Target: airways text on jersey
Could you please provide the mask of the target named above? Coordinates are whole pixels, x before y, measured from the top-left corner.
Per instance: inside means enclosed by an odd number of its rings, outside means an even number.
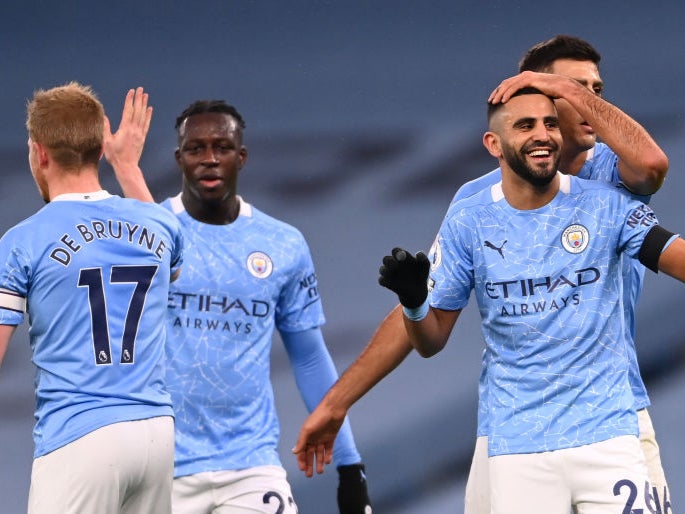
[[[121,240],[130,244],[145,247],[161,260],[168,244],[158,235],[146,227],[138,224],[132,224],[126,221],[117,220],[99,221],[94,220],[86,224],[75,224],[75,233],[62,235],[55,247],[48,256],[55,261],[65,266],[69,265],[73,256],[82,249],[83,245],[103,240]]]
[[[170,291],[169,296],[168,307],[174,315],[172,325],[176,327],[194,328],[200,330],[208,330],[248,334],[252,332],[253,324],[250,319],[256,318],[265,319],[269,317],[273,307],[267,300],[234,298],[223,295],[215,295]],[[222,315],[232,313],[232,318],[240,318],[230,320],[217,318],[217,315]]]
[[[516,297],[522,300],[518,303],[511,303],[501,307],[501,315],[523,315],[561,309],[570,305],[578,305],[580,301],[580,295],[577,289],[583,286],[595,283],[601,279],[601,273],[597,268],[590,267],[551,277],[552,276],[506,280],[488,281],[485,285],[485,291],[489,298],[496,300],[501,299],[510,301]],[[559,297],[551,298],[542,298],[542,296],[559,291],[563,294]],[[539,299],[531,298],[538,295]]]

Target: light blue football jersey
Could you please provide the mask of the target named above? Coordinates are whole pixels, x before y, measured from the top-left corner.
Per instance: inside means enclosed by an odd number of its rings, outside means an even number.
[[[95,193],[60,195],[27,220],[9,230],[0,241],[0,324],[15,325],[22,323],[24,316],[18,300],[26,301],[30,339],[35,367],[36,421],[34,430],[35,458],[48,453],[100,427],[118,422],[173,414],[170,397],[165,387],[163,368],[166,306],[170,276],[181,264],[182,238],[178,221],[169,212],[157,205],[122,198],[100,191]]]
[[[297,332],[321,326],[325,321],[310,251],[302,234],[292,226],[269,216],[241,200],[239,217],[229,225],[213,225],[196,221],[185,211],[179,195],[162,203],[176,214],[183,228],[185,245],[183,274],[172,286],[169,297],[167,327],[168,382],[176,415],[176,451],[175,476],[183,476],[211,470],[237,470],[262,465],[281,465],[278,453],[279,427],[270,378],[270,358],[273,331]]]
[[[622,435],[638,433],[634,401],[628,377],[630,345],[623,310],[622,254],[636,258],[647,230],[658,221],[649,207],[617,192],[615,186],[560,174],[561,190],[549,204],[539,209],[521,212],[508,205],[501,191],[501,182],[454,204],[441,226],[432,255],[430,302],[433,307],[446,310],[463,309],[474,289],[482,320],[482,329],[486,344],[488,434],[490,455],[541,452],[589,444]]]
[[[640,374],[635,345],[635,311],[641,292],[644,279],[645,267],[637,260],[628,258],[623,261],[624,293],[624,313],[626,320],[627,335],[631,344],[629,353],[630,363],[629,378],[635,401],[636,410],[648,407],[650,403],[646,388]],[[619,191],[646,204],[650,202],[651,196],[642,196],[634,195],[621,185],[621,180],[618,171],[618,157],[605,143],[597,143],[594,148],[589,151],[587,159],[577,176],[584,179],[601,181],[617,186]],[[451,205],[460,200],[468,197],[500,181],[502,169],[498,168],[465,184],[458,190],[453,199]],[[477,436],[487,436],[487,403],[485,399],[487,392],[487,370],[485,357],[483,358],[479,386],[479,401],[477,431]]]

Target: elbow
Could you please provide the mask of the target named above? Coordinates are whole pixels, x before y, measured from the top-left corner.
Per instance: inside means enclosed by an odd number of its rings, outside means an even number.
[[[423,358],[429,358],[435,355],[441,351],[444,346],[444,343],[442,344],[436,342],[428,343],[424,343],[420,344],[412,343],[412,345],[418,354]]]
[[[669,165],[668,157],[658,149],[657,151],[646,153],[642,157],[638,166],[632,168],[630,175],[630,180],[624,180],[624,184],[632,193],[640,195],[651,195],[657,192],[662,186],[665,180]]]
[[[645,176],[644,188],[647,192],[647,194],[652,194],[658,191],[664,183],[669,167],[669,162],[668,158],[663,152],[659,151],[645,157],[643,165]]]
[[[418,354],[423,358],[429,358],[435,355],[439,352],[439,350],[433,349],[423,349],[415,348]]]

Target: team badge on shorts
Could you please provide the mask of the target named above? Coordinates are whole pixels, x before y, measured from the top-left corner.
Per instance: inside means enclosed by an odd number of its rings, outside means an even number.
[[[567,227],[562,234],[561,241],[563,248],[570,253],[575,254],[581,253],[583,251],[587,248],[589,241],[589,233],[586,227],[578,224],[574,224]]]
[[[250,274],[257,278],[267,278],[273,272],[273,264],[269,256],[261,252],[252,252],[247,259],[247,267]]]

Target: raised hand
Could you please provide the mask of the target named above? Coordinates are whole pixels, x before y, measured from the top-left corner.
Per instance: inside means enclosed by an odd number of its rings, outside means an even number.
[[[415,256],[405,250],[395,247],[390,255],[383,257],[383,264],[379,270],[380,276],[378,280],[380,285],[393,291],[398,295],[400,303],[405,307],[412,309],[419,307],[425,302],[428,292],[428,287],[427,283],[430,265],[429,260],[423,252],[418,252]]]

